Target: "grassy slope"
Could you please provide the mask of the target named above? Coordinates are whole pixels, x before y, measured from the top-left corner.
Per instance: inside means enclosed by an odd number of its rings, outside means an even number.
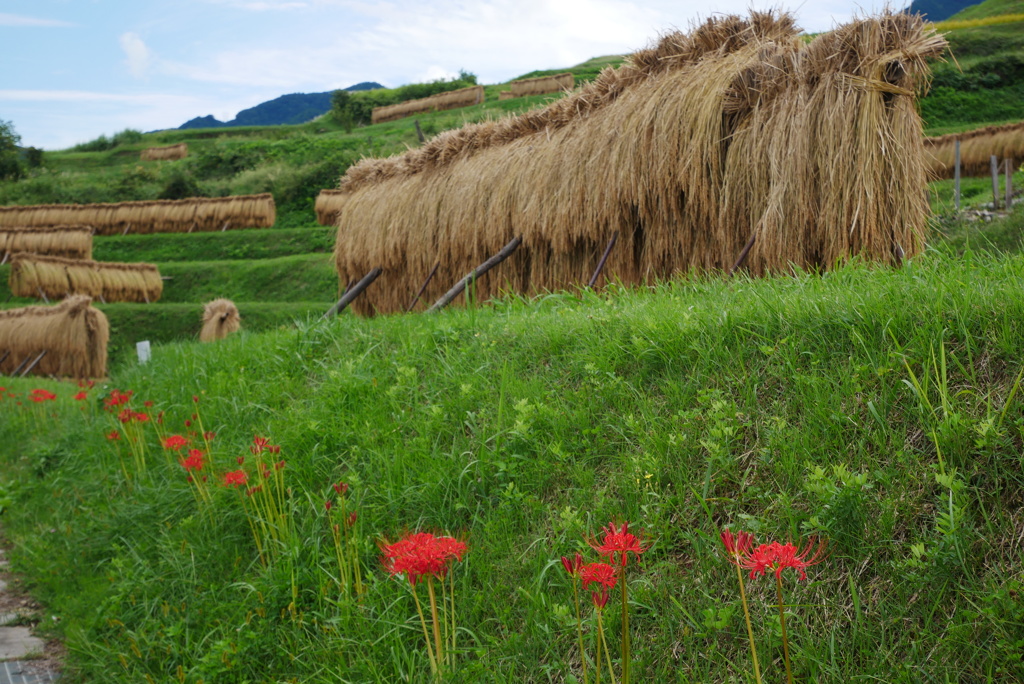
[[[183,671],[186,681],[389,681],[429,678],[409,591],[379,571],[373,540],[415,528],[460,531],[472,549],[457,574],[462,649],[456,682],[564,682],[575,663],[571,589],[556,559],[585,546],[583,538],[611,519],[631,521],[652,544],[631,581],[636,681],[726,681],[750,671],[733,572],[718,550],[717,532],[724,524],[754,530],[762,540],[822,532],[832,551],[804,583],[787,582],[797,676],[804,681],[978,681],[1023,678],[1018,641],[1023,637],[1018,552],[1024,396],[1014,388],[1024,350],[1024,258],[953,260],[933,252],[898,271],[848,267],[826,276],[699,282],[579,298],[565,295],[479,310],[318,323],[209,346],[168,345],[149,366],[121,370],[116,384],[166,411],[166,430],[180,430],[199,393],[206,427],[215,430],[218,469],[232,469],[255,432],[282,446],[297,533],[294,550],[269,568],[261,568],[235,493],[218,487],[209,514],[197,512],[182,473],[152,448],[150,480],[126,488],[111,444],[102,437],[111,425],[76,410],[64,385],[56,419],[28,416],[6,400],[0,430],[4,488],[20,502],[4,516],[16,564],[60,618],[76,666],[71,681],[135,682]],[[349,481],[365,541],[360,552],[370,587],[362,605],[338,597],[329,580],[333,561],[321,505],[337,480]],[[750,582],[755,626],[770,681],[780,678],[770,582]],[[613,644],[618,621],[608,612]],[[41,383],[17,382],[18,393]]]

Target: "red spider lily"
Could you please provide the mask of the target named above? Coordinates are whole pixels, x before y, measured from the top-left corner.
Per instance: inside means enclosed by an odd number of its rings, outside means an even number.
[[[191,427],[192,423],[191,420],[186,419],[184,422],[184,426],[187,427]]]
[[[612,521],[605,530],[601,545],[597,545],[595,540],[590,542],[592,547],[601,555],[607,557],[610,563],[617,564],[625,568],[627,564],[629,553],[633,553],[637,558],[648,549],[642,546],[640,539],[628,531],[628,522],[623,523],[619,528]]]
[[[265,449],[269,446],[269,439],[257,436],[254,436],[253,443],[250,447],[250,451],[255,455],[259,454]]]
[[[607,588],[602,586],[600,591],[592,591],[592,597],[593,605],[597,608],[603,610],[607,604],[610,595]]]
[[[238,470],[225,473],[223,482],[224,486],[233,486],[244,485],[247,481],[247,475],[244,470]]]
[[[267,447],[267,451],[272,454],[279,454],[281,449],[280,445],[268,445]]]
[[[121,433],[117,430],[113,430],[106,434],[106,438],[112,441],[116,441],[121,439]]]
[[[153,402],[150,400],[148,400],[143,402],[144,407],[146,408],[150,408],[153,406]]]
[[[104,405],[106,410],[113,412],[119,407],[129,402],[133,393],[133,391],[122,392],[116,389],[112,389],[110,396],[104,399]]]
[[[583,560],[582,555],[577,551],[572,559],[565,556],[561,556],[561,562],[567,573],[572,577],[577,577],[583,565]]]
[[[204,465],[203,452],[197,449],[191,449],[189,453],[188,457],[182,460],[181,464],[185,469],[187,471],[201,471]],[[227,480],[225,480],[225,484],[228,485]]]
[[[203,432],[203,436],[206,441],[212,441],[216,438],[216,433],[211,431]]]
[[[131,422],[133,413],[129,408],[125,408],[120,411],[117,418],[120,422],[124,424]]]
[[[353,512],[348,515],[347,522],[348,527],[353,527],[357,520],[357,512]],[[458,559],[461,560],[461,555]]]
[[[325,503],[325,510],[330,511],[333,506],[332,502],[328,499]]]
[[[337,484],[332,485],[333,489],[340,496],[344,496],[347,492],[350,486],[346,483],[342,482]]]
[[[188,440],[180,435],[172,435],[162,441],[163,448],[169,450],[178,451],[183,447],[188,446]]]
[[[750,550],[753,546],[754,542],[754,538],[753,534],[742,531],[737,532],[735,535],[727,528],[721,532],[721,539],[726,550],[727,555],[734,564],[738,564],[741,560]]]
[[[77,401],[82,401],[86,399],[87,399],[87,392],[85,391],[81,391],[79,392],[73,396],[73,399]]]
[[[133,413],[132,417],[134,421],[142,423],[149,422],[150,418],[147,413]]]
[[[381,543],[381,549],[383,554],[382,561],[387,572],[393,575],[405,575],[413,586],[425,577],[433,577],[442,578],[446,576],[452,557],[460,561],[468,548],[466,544],[448,536],[438,537],[430,533],[421,532],[408,535],[393,544]]]
[[[163,423],[164,411],[161,410],[157,415],[156,420],[157,424],[161,424]]]
[[[590,584],[596,583],[608,589],[614,588],[618,580],[617,572],[614,567],[606,563],[602,563],[598,562],[585,565],[580,568],[580,575],[584,590],[588,589]]]
[[[238,465],[242,465],[244,462],[244,456],[240,456],[236,458],[236,461]]]
[[[44,389],[35,389],[30,392],[29,397],[32,402],[39,403],[55,400],[58,396]]]
[[[196,395],[194,395],[193,394],[192,399],[194,403],[198,403],[199,401],[199,397]]]
[[[280,470],[284,468],[286,464],[284,460],[282,460],[274,464],[275,471],[276,470]]]
[[[250,497],[263,489],[263,485],[257,485],[246,490],[246,497]]]
[[[749,577],[754,579],[758,575],[765,575],[769,570],[773,570],[777,578],[781,578],[782,570],[792,568],[798,572],[800,581],[806,579],[806,568],[821,562],[824,558],[826,545],[816,538],[811,538],[803,548],[799,549],[791,543],[783,544],[776,542],[761,545],[751,550],[741,561],[741,566],[751,571]]]
[[[77,387],[87,390],[91,389],[95,386],[96,382],[95,380],[81,380],[77,382]]]

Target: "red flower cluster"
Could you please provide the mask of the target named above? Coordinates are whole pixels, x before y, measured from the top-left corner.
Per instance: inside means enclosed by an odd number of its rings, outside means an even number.
[[[618,578],[615,568],[606,563],[591,563],[581,567],[580,571],[583,587],[586,591],[592,583],[600,586],[592,591],[592,600],[595,607],[603,610],[609,599],[609,589],[614,588]]]
[[[244,485],[247,481],[247,476],[244,470],[238,470],[225,473],[223,482],[224,486],[233,486]]]
[[[116,429],[106,434],[107,439],[113,441],[120,440],[121,436],[120,432]]]
[[[578,576],[583,566],[583,560],[582,555],[577,551],[572,559],[565,556],[561,556],[561,562],[567,573],[574,578]]]
[[[393,575],[405,575],[414,586],[425,577],[443,578],[447,574],[452,559],[461,560],[468,547],[465,543],[449,536],[436,536],[430,533],[410,533],[393,544],[381,543],[382,562],[387,572]]]
[[[126,424],[130,422],[148,422],[151,418],[145,413],[135,412],[126,407],[119,412],[117,418],[121,423]]]
[[[610,563],[621,565],[624,569],[627,565],[629,553],[633,553],[637,558],[648,549],[642,545],[640,539],[628,531],[628,521],[618,527],[613,523],[609,523],[604,533],[601,545],[592,540],[591,545],[599,554],[608,558]]]
[[[197,449],[191,449],[188,456],[181,461],[181,464],[186,471],[201,471],[204,465],[204,460],[202,451]],[[224,484],[228,484],[226,479]],[[244,477],[242,481],[244,483]]]
[[[104,399],[104,405],[106,410],[113,412],[119,407],[126,404],[130,401],[133,391],[122,392],[114,388],[111,392],[110,396]]]
[[[253,444],[249,447],[252,454],[257,455],[265,451],[272,454],[279,454],[281,447],[278,445],[273,445],[269,444],[269,439],[256,435],[253,439]]]
[[[77,401],[83,401],[88,398],[87,397],[87,392],[83,390],[79,392],[73,396],[73,399]]]
[[[798,572],[800,580],[806,580],[806,569],[822,561],[825,557],[826,543],[816,538],[811,538],[802,549],[791,543],[772,542],[754,547],[754,539],[752,534],[740,531],[735,536],[727,528],[720,535],[731,562],[750,571],[749,575],[752,580],[759,575],[763,576],[773,570],[777,578],[781,578],[782,571],[790,567]]]
[[[171,450],[177,452],[183,447],[187,446],[189,442],[187,439],[179,435],[172,435],[163,440],[162,444],[164,449]]]
[[[31,391],[29,396],[30,400],[36,403],[41,403],[47,401],[52,401],[56,399],[56,395],[44,389],[35,389]]]

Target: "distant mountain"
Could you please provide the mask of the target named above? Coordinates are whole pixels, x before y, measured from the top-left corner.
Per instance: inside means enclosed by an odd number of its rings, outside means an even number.
[[[911,14],[923,14],[929,21],[938,22],[947,19],[963,9],[979,3],[968,0],[914,0],[906,11]]]
[[[291,124],[300,124],[311,120],[329,111],[331,107],[331,98],[333,91],[318,93],[299,93],[284,95],[239,112],[232,121],[223,122],[210,115],[194,118],[179,127],[179,129],[210,128],[233,126],[249,126]],[[361,91],[383,88],[378,82],[362,82],[344,89],[348,91]]]

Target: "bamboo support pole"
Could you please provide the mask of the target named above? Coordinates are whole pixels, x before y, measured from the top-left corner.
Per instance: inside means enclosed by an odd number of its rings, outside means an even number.
[[[961,205],[961,181],[960,176],[961,170],[960,141],[958,138],[955,142],[955,155],[954,178],[954,197],[955,211],[959,213]]]
[[[15,377],[28,362],[32,357],[31,353],[11,372],[11,377]]]
[[[408,306],[406,312],[412,311],[411,310],[419,300],[439,268],[440,262],[438,260],[415,296]]]
[[[45,350],[40,353],[30,365],[22,372],[20,377],[25,377],[38,363],[47,353],[48,350]]]
[[[346,291],[339,301],[326,312],[322,318],[328,318],[333,315],[338,315],[360,294],[381,275],[382,269],[378,267],[368,272],[354,287]]]
[[[469,281],[483,275],[495,266],[499,264],[515,251],[522,242],[522,237],[516,237],[511,241],[496,254],[468,274],[432,305],[426,312],[431,313],[436,312],[448,304],[464,290]]]
[[[997,158],[995,155],[990,155],[990,164],[993,198],[993,211],[998,210],[999,206],[998,179],[999,174]]]
[[[593,288],[604,267],[611,252],[617,241],[619,231],[616,230],[613,234],[594,272],[587,285],[588,288]]]
[[[730,269],[727,275],[732,276],[735,272],[744,262],[755,242],[756,234],[756,230],[750,237],[737,259]]]

